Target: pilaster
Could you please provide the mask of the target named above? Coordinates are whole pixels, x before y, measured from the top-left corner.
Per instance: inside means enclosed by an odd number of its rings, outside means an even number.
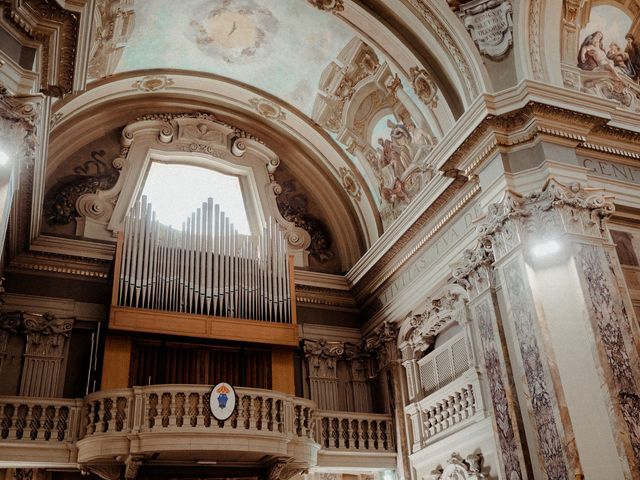
[[[515,378],[522,378],[522,384],[515,387],[535,478],[640,478],[640,445],[637,427],[640,422],[640,409],[637,328],[622,275],[606,227],[606,219],[613,210],[613,204],[603,193],[549,179],[541,191],[523,195],[508,191],[503,201],[490,207],[486,223],[479,227],[480,241],[475,250],[466,254],[469,260],[486,258],[476,263],[483,267],[456,272],[456,276],[473,293],[472,310],[480,336],[496,415],[500,403],[496,388],[501,384],[511,410],[508,417],[513,438],[517,438],[517,407],[508,399],[513,397],[508,367],[499,375],[492,373],[496,363],[509,365]],[[502,447],[506,470],[511,463]]]
[[[42,315],[24,313],[24,327],[26,331],[26,343],[19,395],[23,396],[44,397],[59,397],[61,393],[60,376],[61,368],[68,346],[68,341],[74,322],[74,318],[58,318],[49,312]]]

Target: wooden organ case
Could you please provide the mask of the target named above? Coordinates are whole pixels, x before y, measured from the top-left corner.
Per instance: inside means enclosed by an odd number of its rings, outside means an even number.
[[[287,253],[287,241],[275,220],[269,219],[259,235],[241,235],[221,209],[210,199],[184,222],[180,230],[159,223],[151,206],[144,197],[129,211],[117,241],[113,289],[103,367],[102,389],[161,383],[177,383],[214,384],[222,380],[240,386],[273,389],[293,394],[293,348],[298,345],[292,260]]]

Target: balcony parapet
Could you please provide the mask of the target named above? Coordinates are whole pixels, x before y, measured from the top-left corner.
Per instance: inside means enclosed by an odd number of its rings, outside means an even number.
[[[318,458],[318,466],[335,468],[344,467],[357,467],[391,469],[396,468],[396,452],[394,440],[395,433],[391,414],[378,414],[332,411],[316,411],[315,416],[315,424],[316,440],[321,446]]]
[[[18,465],[23,464],[33,465],[34,461],[43,462],[52,466],[65,465],[76,462],[76,449],[75,445],[81,425],[82,405],[82,399],[37,398],[23,397],[0,397],[0,460],[10,459]]]
[[[463,375],[418,401],[405,406],[405,413],[409,416],[413,439],[412,452],[414,453],[424,448],[444,435],[451,434],[473,421],[478,421],[486,417],[485,408],[480,389],[479,376],[475,369],[469,369]]]
[[[142,462],[151,460],[169,462],[173,460],[223,464],[242,457],[242,461],[270,468],[285,461],[287,470],[292,472],[316,466],[362,466],[378,468],[393,468],[396,460],[392,415],[340,412],[319,412],[312,401],[269,390],[237,388],[237,407],[232,416],[222,423],[212,416],[209,405],[209,387],[196,385],[153,385],[149,386],[96,392],[82,399],[71,400],[16,397],[0,397],[0,463],[17,467],[40,465],[91,468],[104,468],[107,464],[117,469],[131,459]]]

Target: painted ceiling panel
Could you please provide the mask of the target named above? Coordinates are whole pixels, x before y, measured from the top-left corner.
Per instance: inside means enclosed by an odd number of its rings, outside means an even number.
[[[334,16],[318,10],[301,0],[226,0],[202,1],[182,0],[178,9],[175,0],[155,0],[135,3],[135,26],[115,72],[155,68],[175,68],[209,72],[235,79],[269,92],[310,115],[322,72],[354,35],[352,29]]]

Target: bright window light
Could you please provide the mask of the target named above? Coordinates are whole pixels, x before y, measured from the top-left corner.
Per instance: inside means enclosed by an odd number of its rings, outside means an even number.
[[[556,240],[549,239],[551,240],[545,240],[537,243],[532,246],[531,251],[532,255],[537,258],[543,258],[548,257],[557,253],[560,251],[561,247],[560,243]]]
[[[220,206],[240,234],[251,234],[249,224],[238,177],[199,167],[155,162],[151,166],[144,186],[142,194],[147,196],[148,201],[156,213],[156,217],[160,223],[180,229],[187,218],[210,197]]]
[[[5,152],[1,150],[0,151],[0,166],[4,167],[5,166],[9,163],[9,155]]]

